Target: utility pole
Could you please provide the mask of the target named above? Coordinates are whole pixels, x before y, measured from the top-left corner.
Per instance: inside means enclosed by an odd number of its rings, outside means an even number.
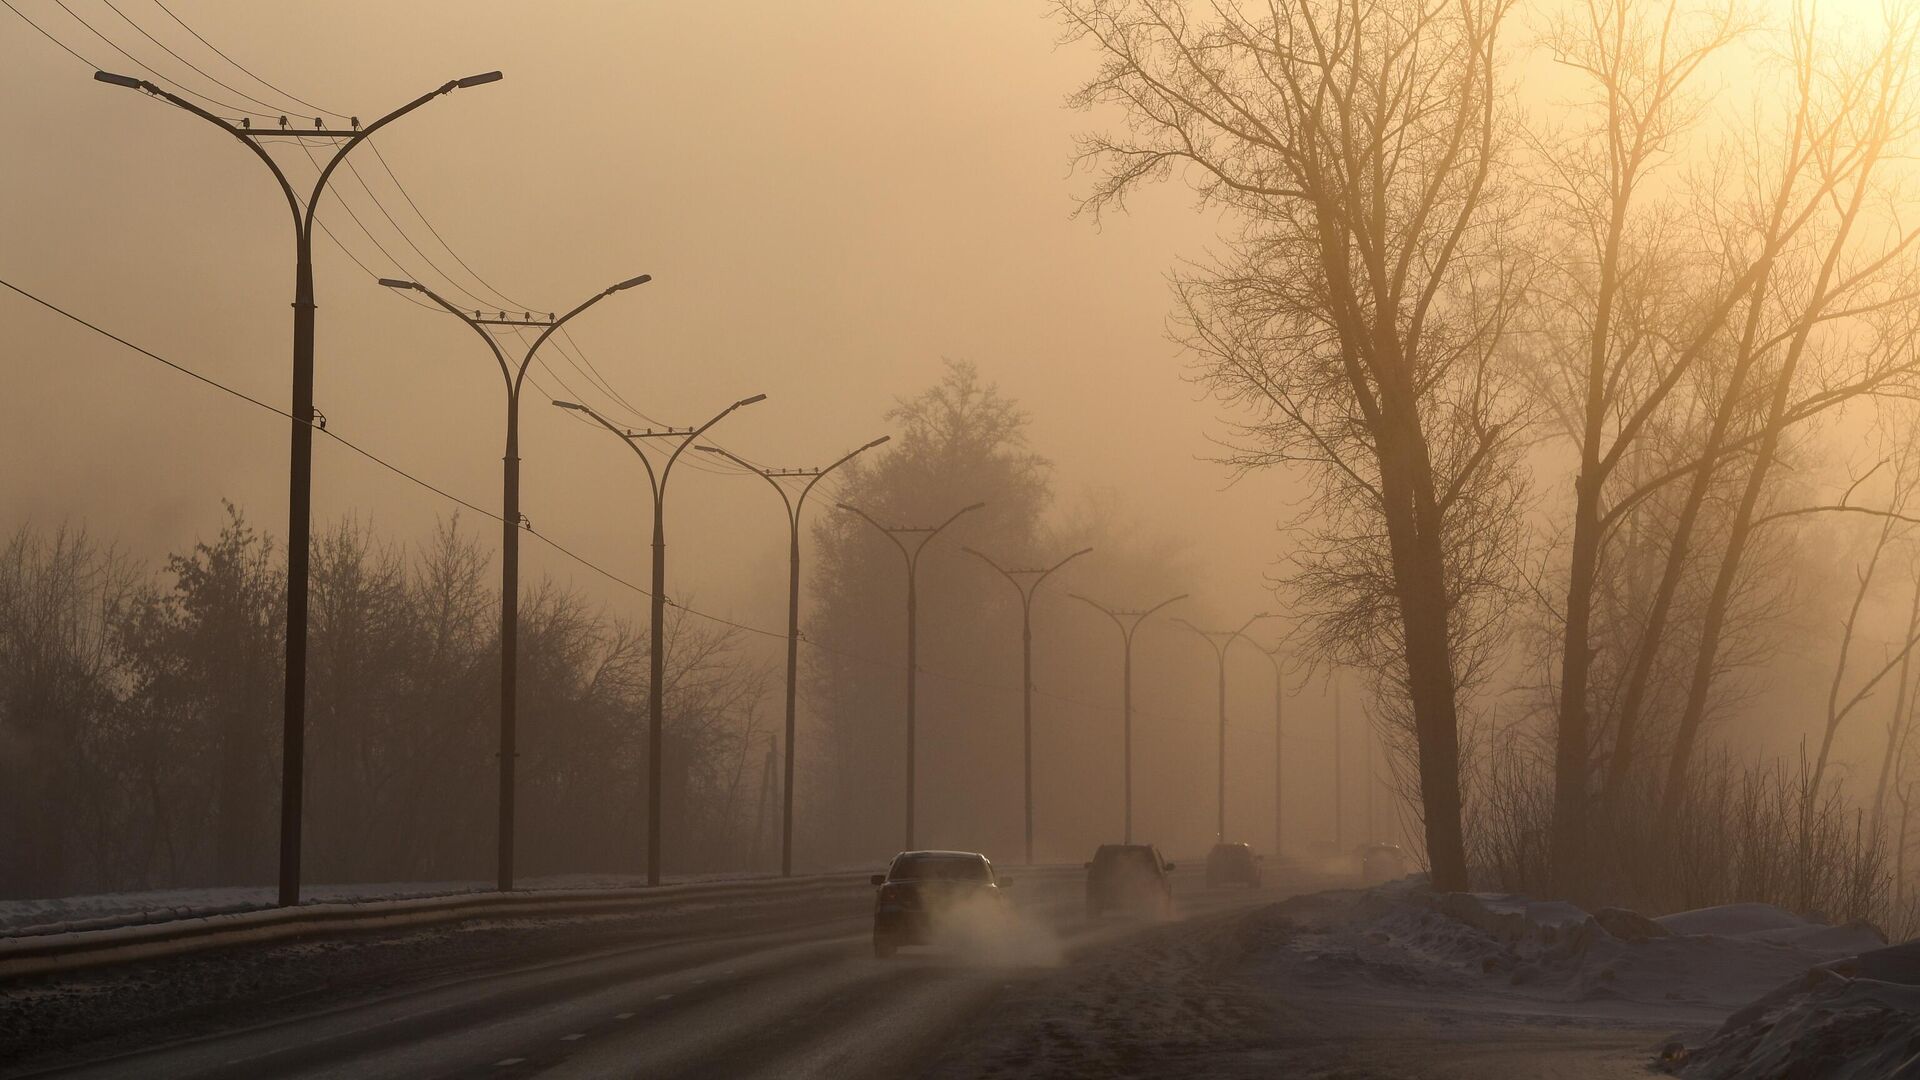
[[[1142,610],[1115,610],[1077,593],[1068,594],[1109,616],[1120,632],[1123,640],[1123,802],[1124,808],[1123,843],[1132,844],[1132,746],[1133,718],[1131,685],[1133,640],[1138,627],[1151,615],[1188,595],[1180,594]]]
[[[1262,649],[1261,654],[1269,661],[1274,673],[1273,708],[1274,755],[1273,792],[1273,849],[1276,854],[1281,852],[1283,845],[1283,770],[1285,758],[1284,747],[1284,702],[1285,694],[1283,666],[1279,658],[1280,647],[1277,643],[1272,649]]]
[[[1334,699],[1332,741],[1332,752],[1334,799],[1334,834],[1336,853],[1344,851],[1343,812],[1344,805],[1343,796],[1342,751],[1341,739],[1343,726],[1341,712],[1340,684],[1336,673],[1333,687]]]
[[[956,511],[937,526],[885,526],[858,508],[842,503],[835,504],[841,509],[856,514],[883,534],[899,549],[905,560],[907,573],[906,743],[906,760],[904,850],[914,850],[915,818],[917,652],[917,568],[920,554],[935,537],[961,516],[984,506],[984,502],[977,502]],[[918,536],[911,549],[901,536]]]
[[[759,794],[754,821],[754,830],[750,848],[749,865],[755,872],[759,871],[761,852],[767,825],[767,805],[771,786],[774,780],[776,750],[770,737],[763,767]]]
[[[557,318],[550,312],[543,321],[524,311],[515,319],[510,312],[496,312],[492,318],[477,310],[470,315],[420,283],[383,277],[378,283],[389,288],[419,291],[467,324],[488,345],[504,378],[507,397],[505,447],[503,458],[502,550],[499,761],[498,772],[498,814],[497,889],[503,892],[513,889],[514,869],[516,733],[517,723],[517,623],[519,532],[524,521],[519,508],[519,405],[526,374],[539,348],[555,331],[605,297],[652,280],[644,274],[606,288]],[[511,364],[488,326],[535,328],[541,331],[516,365]]]
[[[1374,809],[1376,780],[1374,746],[1374,734],[1370,722],[1363,730],[1363,745],[1365,766],[1366,816],[1366,826],[1367,832],[1363,842],[1370,844],[1378,841],[1379,837],[1376,827]]]
[[[311,469],[314,420],[315,320],[316,299],[312,261],[312,244],[317,207],[333,173],[349,152],[378,130],[444,94],[501,80],[502,73],[494,71],[450,81],[362,127],[354,117],[349,130],[329,129],[316,117],[313,129],[295,129],[284,115],[277,129],[252,128],[249,119],[236,124],[143,79],[96,70],[95,81],[143,91],[210,122],[241,142],[269,168],[287,201],[295,229],[295,285],[293,323],[287,586],[278,889],[278,905],[291,907],[299,902],[304,766],[304,734],[311,513]],[[320,172],[304,203],[260,140],[287,137],[343,140]]]
[[[1047,568],[1007,569],[983,553],[967,546],[965,550],[979,558],[1003,576],[1016,590],[1020,597],[1022,608],[1023,694],[1023,753],[1025,820],[1025,861],[1029,866],[1033,863],[1034,807],[1032,749],[1032,633],[1031,618],[1033,597],[1044,580],[1071,560],[1091,552],[1092,548],[1083,548],[1062,558]]]
[[[763,393],[734,402],[696,428],[649,428],[638,432],[618,427],[584,404],[555,400],[556,407],[585,413],[623,441],[645,466],[653,502],[652,572],[650,606],[650,645],[647,875],[649,887],[661,884],[662,850],[662,788],[664,744],[663,738],[665,563],[664,500],[671,469],[685,449],[733,411],[766,399]],[[644,440],[657,438],[676,441],[658,473],[642,447]]]
[[[1213,650],[1217,663],[1218,759],[1218,810],[1216,838],[1219,843],[1226,843],[1226,774],[1228,717],[1226,703],[1226,651],[1254,622],[1271,616],[1263,612],[1251,616],[1237,629],[1224,631],[1203,629],[1184,619],[1175,620],[1201,637]]]
[[[786,508],[790,532],[789,556],[790,568],[785,697],[785,728],[781,876],[791,876],[794,805],[798,642],[801,574],[800,539],[800,520],[806,498],[821,479],[859,454],[888,442],[891,436],[883,435],[842,456],[824,468],[802,469],[773,469],[756,466],[717,446],[701,445],[698,450],[726,457],[742,468],[767,480],[781,498]],[[804,479],[797,494],[791,494],[782,481],[791,478]]]

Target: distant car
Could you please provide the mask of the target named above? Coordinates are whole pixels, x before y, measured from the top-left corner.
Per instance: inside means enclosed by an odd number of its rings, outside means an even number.
[[[1084,865],[1088,873],[1086,885],[1086,911],[1090,919],[1109,911],[1122,911],[1163,915],[1170,913],[1172,906],[1172,886],[1169,875],[1175,865],[1166,861],[1154,846],[1141,844],[1106,844],[1098,848],[1093,859]]]
[[[1410,860],[1405,850],[1394,844],[1377,843],[1363,846],[1359,851],[1362,881],[1368,884],[1379,884],[1400,879],[1409,872]]]
[[[1220,843],[1213,846],[1208,855],[1206,867],[1207,884],[1211,887],[1239,884],[1257,888],[1261,883],[1261,856],[1254,853],[1247,843]]]
[[[930,944],[940,927],[943,914],[975,902],[1000,903],[1002,888],[1011,884],[1009,879],[997,878],[989,859],[975,852],[933,850],[902,852],[895,856],[886,873],[873,875],[870,880],[878,889],[874,906],[873,948],[876,958],[888,958],[901,946]]]

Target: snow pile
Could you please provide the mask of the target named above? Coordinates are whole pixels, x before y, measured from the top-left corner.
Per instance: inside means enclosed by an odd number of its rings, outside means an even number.
[[[1920,942],[1871,951],[1814,967],[1730,1016],[1707,1044],[1696,1051],[1674,1055],[1688,1080],[1760,1080],[1764,1078],[1821,1078],[1827,1080],[1913,1080],[1920,1077]]]
[[[1412,879],[1376,889],[1318,894],[1282,904],[1282,910],[1304,934],[1300,944],[1330,978],[1363,978],[1406,986],[1458,985],[1515,992],[1536,1000],[1566,1002],[1606,1000],[1638,1004],[1730,1010],[1814,965],[1884,946],[1884,939],[1869,926],[1831,927],[1762,905],[1739,905],[1652,919],[1616,908],[1590,913],[1570,903],[1539,901],[1513,894],[1435,893]]]

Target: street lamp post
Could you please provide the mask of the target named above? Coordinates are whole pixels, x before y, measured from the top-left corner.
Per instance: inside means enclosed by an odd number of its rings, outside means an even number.
[[[839,508],[856,514],[886,536],[900,551],[905,561],[907,573],[906,742],[906,765],[904,850],[914,850],[916,759],[917,631],[917,568],[920,554],[935,537],[961,516],[984,506],[984,502],[976,502],[955,512],[937,526],[925,527],[884,525],[857,508],[843,503],[836,504]],[[907,534],[919,535],[918,541],[911,548],[899,538]]]
[[[1280,646],[1276,645],[1273,649],[1261,649],[1261,654],[1269,661],[1274,673],[1273,712],[1273,725],[1275,746],[1273,799],[1274,805],[1274,816],[1273,849],[1276,854],[1281,851],[1283,834],[1283,778],[1282,773],[1284,760],[1283,731],[1284,701],[1284,670],[1279,656]]]
[[[1176,620],[1200,636],[1215,652],[1217,664],[1218,757],[1218,799],[1217,842],[1226,843],[1226,743],[1227,739],[1226,676],[1226,650],[1256,621],[1269,617],[1266,613],[1259,613],[1250,617],[1237,629],[1225,631],[1203,629],[1184,619]]]
[[[252,128],[247,120],[237,125],[143,79],[96,70],[96,81],[142,91],[167,101],[219,127],[249,148],[271,171],[287,201],[295,227],[296,243],[287,557],[287,588],[278,889],[278,905],[291,906],[299,902],[302,817],[309,560],[310,556],[312,434],[314,422],[315,308],[312,245],[316,209],[333,173],[349,152],[373,133],[442,95],[502,79],[498,70],[450,81],[362,127],[355,118],[352,129],[292,128],[283,117],[279,129]],[[281,137],[345,139],[321,170],[304,204],[260,140]]]
[[[1025,818],[1024,824],[1025,862],[1030,865],[1033,860],[1034,811],[1032,745],[1032,635],[1031,618],[1033,597],[1044,580],[1071,560],[1092,552],[1092,547],[1073,552],[1046,568],[1005,568],[981,551],[965,546],[967,551],[985,562],[1013,585],[1020,597],[1022,609],[1023,689],[1023,751]]]
[[[1075,592],[1069,595],[1093,607],[1109,617],[1120,631],[1123,639],[1123,762],[1124,820],[1123,843],[1132,843],[1132,696],[1131,692],[1132,648],[1135,632],[1146,618],[1188,595],[1180,594],[1144,610],[1114,610]]]
[[[507,403],[503,479],[499,761],[497,887],[504,892],[513,888],[517,703],[517,616],[520,512],[519,507],[519,408],[521,392],[529,366],[541,345],[563,325],[609,295],[649,282],[651,275],[640,275],[602,290],[557,319],[551,312],[543,321],[523,312],[518,319],[499,311],[493,319],[478,311],[469,314],[418,282],[384,278],[378,283],[389,288],[417,290],[471,327],[489,347],[505,380]],[[487,326],[530,327],[541,330],[517,365],[511,364]]]
[[[617,427],[594,410],[582,404],[557,400],[552,403],[560,408],[583,412],[622,440],[642,462],[648,476],[653,503],[652,569],[650,607],[649,761],[647,878],[650,886],[660,885],[662,857],[662,815],[665,567],[664,497],[671,470],[683,450],[736,409],[765,400],[765,393],[736,401],[698,427],[646,429],[638,432]],[[678,439],[658,473],[641,447],[641,440],[652,438]]]
[[[890,436],[881,436],[844,455],[822,469],[770,469],[756,466],[719,447],[703,445],[696,449],[726,457],[744,469],[766,479],[784,501],[790,526],[790,569],[785,698],[785,732],[781,872],[783,877],[791,876],[794,800],[798,641],[801,572],[800,551],[800,522],[805,500],[821,479],[854,457],[889,441]],[[781,481],[792,476],[805,479],[797,495],[791,494]]]

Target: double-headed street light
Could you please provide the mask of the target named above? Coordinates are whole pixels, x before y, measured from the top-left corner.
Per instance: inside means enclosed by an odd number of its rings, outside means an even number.
[[[555,400],[554,406],[585,413],[628,445],[645,467],[653,500],[653,529],[650,627],[651,647],[649,696],[648,827],[647,876],[649,885],[660,885],[662,858],[662,778],[663,738],[665,563],[664,498],[671,469],[684,450],[733,411],[766,399],[765,393],[735,401],[700,426],[689,428],[651,428],[640,431],[620,428],[584,404]],[[658,473],[642,447],[643,440],[656,438],[677,440]]]
[[[914,850],[916,761],[917,627],[917,568],[920,554],[935,537],[961,516],[984,506],[985,502],[976,502],[957,511],[936,526],[894,526],[884,525],[859,509],[844,503],[837,504],[840,509],[856,514],[884,535],[900,550],[905,561],[907,574],[906,732],[906,760],[904,850]],[[910,548],[901,536],[911,536],[919,538]]]
[[[767,480],[784,501],[790,526],[790,575],[785,702],[786,735],[784,768],[781,875],[791,876],[794,801],[797,663],[799,632],[800,562],[800,520],[805,500],[820,480],[859,454],[888,442],[891,437],[883,435],[846,454],[824,468],[804,469],[773,469],[756,466],[717,446],[701,445],[698,450],[726,457],[742,468]],[[791,493],[782,481],[789,478],[804,479],[797,494]]]
[[[1022,607],[1023,685],[1023,751],[1025,814],[1025,860],[1028,865],[1033,861],[1034,807],[1032,750],[1032,636],[1031,617],[1033,597],[1044,580],[1071,560],[1091,552],[1092,548],[1079,549],[1045,568],[1006,568],[982,552],[966,546],[965,550],[979,558],[1009,581],[1019,594]]]
[[[1278,854],[1282,849],[1283,829],[1283,793],[1284,735],[1283,728],[1285,691],[1283,663],[1280,658],[1281,645],[1277,644],[1271,648],[1260,648],[1251,638],[1247,638],[1270,663],[1274,674],[1273,705],[1273,725],[1275,749],[1273,791],[1273,851]]]
[[[502,79],[498,70],[447,82],[362,127],[355,117],[349,130],[327,129],[317,119],[312,129],[295,128],[282,116],[280,128],[253,128],[245,119],[238,125],[146,80],[97,70],[93,78],[103,83],[138,90],[164,100],[211,123],[239,140],[269,168],[288,202],[296,235],[295,294],[293,304],[293,353],[286,620],[278,902],[283,907],[299,903],[302,818],[309,561],[310,553],[312,432],[314,423],[315,309],[312,251],[316,209],[333,173],[349,152],[372,134],[439,96]],[[287,137],[344,139],[322,168],[304,203],[260,140]]]
[[[1204,639],[1215,653],[1217,664],[1218,754],[1218,799],[1217,842],[1226,843],[1226,762],[1227,758],[1226,651],[1235,639],[1241,637],[1249,626],[1259,620],[1270,617],[1267,613],[1259,613],[1250,617],[1236,629],[1223,631],[1203,629],[1185,619],[1175,620]]]
[[[1079,600],[1107,615],[1120,631],[1123,641],[1123,758],[1124,823],[1123,843],[1132,843],[1132,696],[1131,691],[1132,649],[1135,632],[1147,617],[1189,595],[1180,594],[1142,610],[1118,610],[1110,608],[1081,594],[1071,593],[1071,597]]]
[[[519,402],[524,379],[537,351],[554,332],[605,297],[652,280],[644,274],[606,288],[557,318],[550,312],[543,321],[524,311],[518,319],[503,311],[490,318],[478,310],[470,315],[420,283],[383,277],[378,283],[389,288],[419,291],[467,324],[487,343],[504,377],[507,399],[506,436],[503,469],[501,635],[497,888],[502,892],[513,888],[517,698],[517,618],[519,531],[522,519],[519,508]],[[517,364],[511,364],[488,326],[540,329],[539,333]]]

